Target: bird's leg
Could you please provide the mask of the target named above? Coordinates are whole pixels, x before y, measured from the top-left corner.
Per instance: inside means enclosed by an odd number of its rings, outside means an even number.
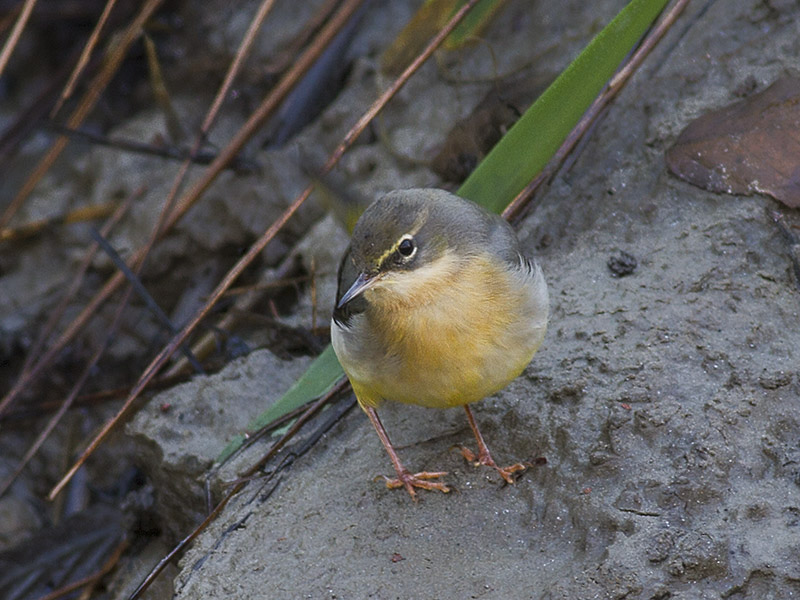
[[[460,445],[461,452],[465,459],[478,466],[482,465],[491,467],[495,469],[507,483],[514,483],[513,473],[526,470],[526,466],[521,463],[517,463],[506,467],[499,467],[494,461],[479,429],[472,413],[468,405],[464,405],[469,423],[477,441],[478,447],[478,453],[477,455],[469,449]]]
[[[387,487],[391,489],[404,487],[414,500],[416,500],[415,487],[430,490],[436,490],[447,493],[451,490],[443,483],[429,480],[445,476],[447,472],[423,472],[412,474],[402,464],[374,408],[362,406],[363,410],[368,416],[391,460],[397,474],[396,478],[384,477]]]

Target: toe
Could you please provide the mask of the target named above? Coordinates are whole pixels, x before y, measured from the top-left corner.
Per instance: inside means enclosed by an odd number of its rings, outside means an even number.
[[[395,489],[403,487],[408,491],[412,498],[416,499],[416,493],[414,488],[439,491],[447,494],[451,489],[446,485],[439,481],[431,481],[445,476],[448,472],[422,472],[413,474],[406,472],[394,478],[384,477],[386,484],[389,489]]]
[[[515,472],[520,474],[525,471],[527,467],[523,464],[517,463],[506,467],[499,467],[495,466],[495,468],[501,476],[507,483],[511,484],[515,483],[517,477],[514,476]]]

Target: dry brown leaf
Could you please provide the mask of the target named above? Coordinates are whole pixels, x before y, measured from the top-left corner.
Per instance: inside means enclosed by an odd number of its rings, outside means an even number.
[[[448,134],[440,150],[431,162],[431,169],[446,181],[457,183],[463,182],[486,155],[540,94],[552,83],[554,76],[547,74],[539,74],[504,82],[496,82],[493,88],[467,117],[457,122]]]
[[[667,165],[671,172],[690,183],[709,191],[748,195],[757,192],[767,194],[791,207],[800,207],[800,76],[786,75],[761,92],[724,108],[707,113],[689,124],[666,154]]]

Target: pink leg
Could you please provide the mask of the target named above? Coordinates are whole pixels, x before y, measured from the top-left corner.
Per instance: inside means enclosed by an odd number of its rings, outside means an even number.
[[[404,487],[414,500],[416,500],[415,487],[430,490],[436,490],[446,493],[451,491],[444,483],[429,480],[444,476],[447,472],[421,472],[412,475],[402,464],[389,439],[388,435],[379,418],[375,409],[361,406],[368,416],[391,460],[397,474],[397,478],[389,478],[384,476],[388,488],[392,489]]]
[[[477,441],[478,447],[478,454],[476,454],[464,446],[460,447],[461,452],[465,459],[473,463],[477,466],[483,465],[491,467],[495,469],[507,483],[513,484],[515,480],[513,476],[514,472],[522,472],[527,468],[521,462],[507,467],[498,467],[491,455],[489,450],[478,427],[473,415],[468,405],[464,405],[469,423]]]

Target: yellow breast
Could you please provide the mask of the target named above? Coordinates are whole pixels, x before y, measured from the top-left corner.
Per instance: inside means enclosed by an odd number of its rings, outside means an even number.
[[[503,388],[525,368],[542,342],[547,319],[547,301],[546,286],[540,271],[530,274],[510,272],[506,265],[487,256],[476,256],[461,260],[447,253],[434,263],[409,273],[392,274],[364,294],[369,308],[355,319],[350,332],[334,325],[333,340],[337,353],[361,404],[374,407],[383,399],[434,407],[449,407],[475,402]]]

